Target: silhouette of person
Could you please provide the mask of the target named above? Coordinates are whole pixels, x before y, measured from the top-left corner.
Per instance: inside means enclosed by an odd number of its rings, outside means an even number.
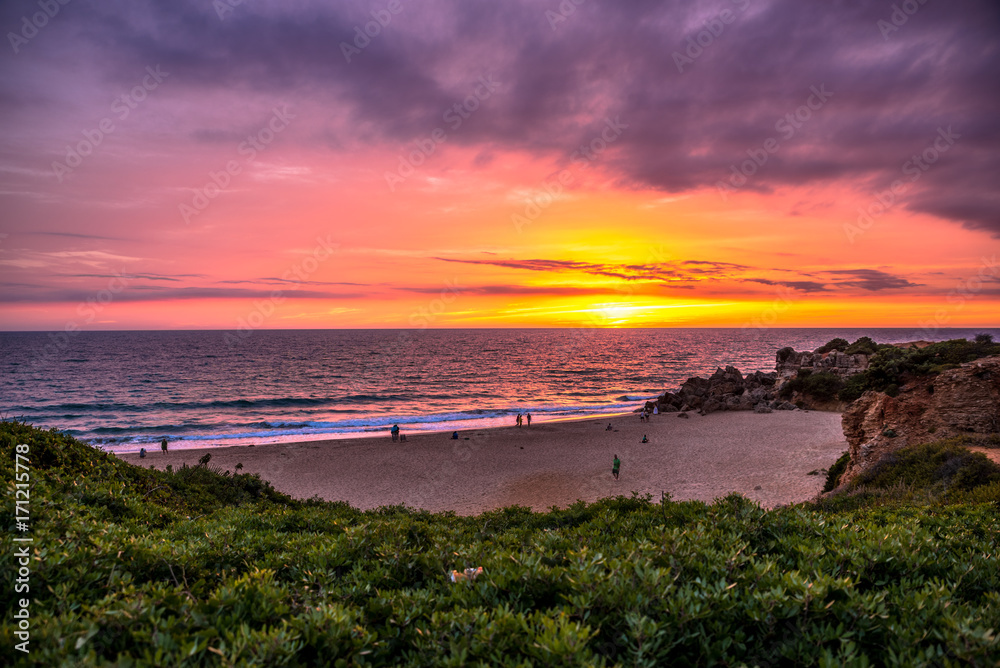
[[[617,454],[614,455],[612,472],[616,480],[619,479],[619,474],[620,466],[621,462]]]

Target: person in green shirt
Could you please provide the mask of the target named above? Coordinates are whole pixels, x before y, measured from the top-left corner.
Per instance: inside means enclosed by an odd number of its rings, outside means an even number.
[[[614,455],[612,472],[616,480],[619,478],[619,471],[621,462],[617,454]]]

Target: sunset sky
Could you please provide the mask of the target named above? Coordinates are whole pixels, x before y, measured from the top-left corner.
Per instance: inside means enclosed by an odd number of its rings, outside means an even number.
[[[902,2],[554,0],[192,1],[11,0],[0,7],[5,42],[0,63],[0,330],[586,326],[1000,326],[1000,9],[995,1],[915,0]]]

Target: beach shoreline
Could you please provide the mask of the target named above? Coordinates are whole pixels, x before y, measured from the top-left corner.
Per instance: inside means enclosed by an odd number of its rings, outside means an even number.
[[[388,435],[268,444],[161,451],[154,445],[143,460],[135,453],[118,453],[124,461],[157,468],[195,466],[203,455],[211,454],[210,467],[234,471],[239,462],[244,473],[258,473],[278,490],[297,498],[318,497],[328,501],[344,501],[360,509],[401,504],[434,512],[452,511],[465,516],[516,504],[540,510],[617,495],[669,493],[673,499],[710,501],[735,491],[767,507],[808,500],[820,492],[826,476],[808,473],[829,467],[847,448],[838,413],[807,411],[777,411],[771,414],[724,412],[678,418],[676,413],[664,413],[642,422],[637,414],[538,422],[529,427],[504,426],[459,431],[459,440],[450,439],[450,432],[407,433],[407,442],[392,442]],[[611,460],[616,453],[623,460],[619,481],[611,476]]]

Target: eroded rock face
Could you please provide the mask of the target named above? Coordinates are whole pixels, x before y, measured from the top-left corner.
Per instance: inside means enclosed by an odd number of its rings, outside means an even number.
[[[932,377],[918,379],[904,385],[896,398],[871,390],[847,407],[842,418],[844,433],[849,445],[850,461],[841,480],[842,484],[848,482],[888,453],[903,447],[970,433],[987,434],[1000,432],[1000,355],[970,362]]]
[[[871,356],[864,354],[848,354],[834,350],[826,353],[806,352],[798,352],[787,348],[777,352],[776,360],[776,371],[780,380],[788,380],[796,377],[800,370],[807,369],[814,373],[825,372],[831,373],[844,377],[866,370]]]

